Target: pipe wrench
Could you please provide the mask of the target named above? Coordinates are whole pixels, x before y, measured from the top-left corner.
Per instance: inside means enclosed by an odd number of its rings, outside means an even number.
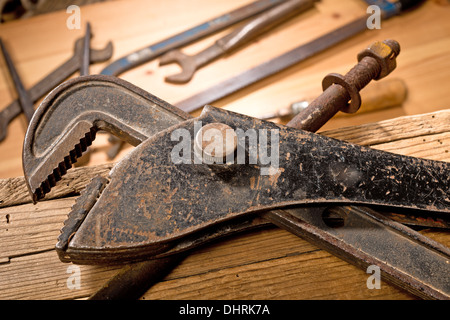
[[[96,178],[88,186],[71,211],[61,232],[56,248],[61,261],[88,264],[126,263],[164,257],[193,248],[206,241],[261,225],[261,218],[309,239],[316,239],[340,256],[353,258],[358,266],[384,259],[383,272],[408,290],[427,298],[449,298],[448,277],[440,278],[436,274],[448,274],[449,249],[411,232],[399,242],[395,236],[403,227],[380,218],[373,208],[400,208],[419,212],[446,215],[450,214],[450,167],[448,163],[403,156],[362,147],[288,126],[284,126],[207,106],[198,118],[193,118],[164,101],[120,79],[101,75],[76,78],[62,84],[48,95],[38,109],[28,129],[24,143],[23,164],[25,177],[34,202],[41,200],[91,143],[97,130],[106,130],[137,147],[112,169],[107,179]],[[339,242],[348,243],[344,229],[336,229],[334,235],[324,237],[326,228],[316,220],[338,204],[338,213],[346,215],[347,232],[356,236],[353,249]],[[420,261],[412,268],[410,261],[397,261],[399,251],[390,249],[400,245],[414,253],[423,249],[434,263],[433,270],[421,270]],[[222,147],[210,149],[198,135],[213,127],[212,137],[218,137],[225,132],[229,135]],[[277,156],[270,161],[261,157],[252,160],[255,150],[262,154],[263,149]],[[388,233],[393,241],[391,248],[382,247]],[[367,222],[362,233],[354,228],[363,224]],[[367,246],[374,250],[361,252],[361,246]],[[251,144],[253,132],[256,136],[256,144]]]

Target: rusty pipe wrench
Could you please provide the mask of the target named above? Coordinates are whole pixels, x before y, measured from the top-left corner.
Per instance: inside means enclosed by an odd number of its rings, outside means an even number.
[[[433,298],[444,299],[448,298],[448,283],[440,281],[446,278],[449,250],[445,247],[412,230],[392,221],[368,208],[346,207],[348,208],[331,208],[331,212],[336,211],[343,217],[344,222],[335,229],[335,223],[327,223],[326,214],[329,208],[314,208],[283,211],[270,211],[262,215],[274,223],[314,243],[351,263],[364,268],[368,265],[380,266],[384,277],[401,288],[405,289],[423,298]],[[173,248],[155,259],[130,265],[126,267],[89,298],[94,299],[135,299],[140,297],[148,288],[152,284],[160,279],[183,258],[186,250],[192,249],[204,243],[222,238],[231,234],[267,225],[268,221],[257,216],[243,221],[228,223],[221,227],[195,235],[193,239],[185,238]],[[423,262],[434,265],[433,271],[421,268]],[[395,254],[395,252],[409,252],[409,255]],[[364,60],[364,53],[359,55],[359,59]],[[386,254],[386,250],[392,250],[393,254]],[[421,262],[413,257],[421,256]],[[315,102],[321,105],[324,101]],[[389,249],[385,244],[389,242]],[[88,196],[84,194],[81,198]],[[354,233],[355,227],[358,231]]]
[[[113,62],[101,71],[100,74],[117,76],[122,73],[146,62],[148,62],[173,49],[175,49],[205,37],[255,15],[283,2],[285,0],[258,0],[217,17],[193,27],[187,30],[127,55]]]
[[[226,53],[230,52],[255,38],[267,30],[290,19],[294,16],[307,10],[313,7],[316,0],[289,0],[261,14],[243,26],[236,29],[229,34],[219,39],[211,46],[192,56],[185,54],[179,50],[172,50],[163,55],[160,59],[160,65],[166,65],[175,62],[181,66],[182,70],[180,73],[168,76],[164,79],[168,82],[181,84],[190,81],[197,70]]]
[[[39,175],[38,171],[40,171],[38,163],[42,161],[47,165],[47,172],[52,172],[47,176],[46,181],[42,184],[40,184],[39,188],[48,188],[55,183],[57,174],[61,174],[62,173],[61,169],[64,169],[66,163],[70,163],[71,158],[76,158],[77,149],[82,150],[82,145],[86,143],[86,139],[89,135],[89,139],[93,138],[90,134],[96,130],[90,130],[94,127],[106,128],[112,132],[114,132],[117,134],[123,134],[123,132],[130,132],[123,138],[128,138],[130,142],[135,142],[137,145],[142,138],[143,131],[148,130],[151,132],[155,132],[154,130],[153,122],[149,123],[152,125],[146,127],[147,129],[141,127],[144,122],[151,120],[156,113],[160,120],[165,119],[166,116],[170,114],[169,119],[176,122],[176,119],[180,120],[181,119],[186,118],[186,114],[184,114],[178,111],[171,106],[141,90],[136,88],[124,82],[120,83],[119,79],[112,79],[95,77],[91,77],[90,80],[89,86],[86,86],[87,83],[81,79],[78,81],[72,81],[65,84],[56,90],[49,96],[46,99],[39,109],[39,113],[33,126],[34,127],[30,126],[30,130],[24,145],[24,168],[25,174],[29,183],[34,183],[31,178]],[[100,204],[99,203],[103,201],[108,202],[101,199],[108,199],[108,195],[104,196],[106,191],[108,190],[114,194],[114,197],[117,201],[117,196],[121,197],[122,192],[115,191],[116,187],[120,189],[128,187],[121,182],[124,180],[122,177],[119,183],[117,179],[114,181],[114,175],[118,174],[120,177],[122,169],[130,173],[131,171],[129,167],[118,165],[112,170],[111,177],[112,178],[108,185],[103,187],[99,188],[99,193],[95,194],[92,194],[92,198],[90,198],[90,205],[81,207],[76,210],[72,211],[63,230],[59,245],[59,250],[61,254],[61,258],[64,260],[69,258],[74,261],[82,262],[93,263],[109,262],[114,261],[113,253],[116,253],[118,261],[139,259],[139,257],[143,258],[149,255],[155,254],[159,251],[163,252],[175,245],[177,241],[185,236],[195,235],[193,229],[197,231],[201,231],[205,229],[201,225],[206,222],[207,225],[211,220],[208,219],[213,219],[215,224],[221,221],[221,219],[216,219],[207,215],[205,216],[207,221],[205,221],[200,218],[200,221],[196,221],[190,226],[183,225],[183,219],[185,223],[187,218],[176,214],[176,209],[173,207],[164,209],[166,205],[169,205],[169,203],[174,203],[167,200],[167,196],[169,195],[172,197],[172,201],[181,196],[180,201],[185,204],[181,206],[184,208],[186,205],[191,206],[195,206],[195,203],[199,204],[199,200],[206,200],[202,198],[207,190],[202,190],[199,188],[193,188],[199,191],[201,195],[194,195],[196,199],[192,199],[192,203],[188,201],[190,203],[185,203],[190,197],[182,194],[184,191],[179,193],[175,192],[177,194],[173,195],[169,190],[164,190],[164,187],[157,183],[154,187],[158,189],[163,188],[162,192],[149,192],[145,193],[147,197],[150,196],[149,202],[156,204],[157,208],[151,208],[156,210],[144,211],[150,213],[148,215],[144,213],[145,218],[139,215],[133,214],[127,218],[142,220],[148,219],[152,220],[155,214],[157,215],[165,213],[171,212],[175,214],[174,221],[170,222],[162,220],[156,219],[156,220],[160,221],[153,225],[154,227],[160,230],[153,233],[151,230],[146,230],[149,232],[143,232],[143,230],[139,230],[140,227],[147,228],[153,228],[150,225],[133,227],[134,231],[128,230],[128,227],[122,224],[123,220],[119,223],[109,224],[107,222],[107,230],[100,230],[102,229],[98,224],[102,222],[103,218],[101,213],[103,209],[99,208]],[[140,170],[145,169],[145,154],[151,153],[153,155],[149,158],[151,167],[153,164],[153,160],[157,160],[153,169],[152,174],[153,178],[159,179],[159,173],[161,169],[166,172],[162,174],[169,174],[168,166],[164,165],[160,165],[161,158],[165,158],[166,162],[168,157],[164,157],[164,152],[161,152],[161,143],[154,143],[155,138],[159,141],[164,140],[161,136],[167,136],[171,130],[165,130],[159,134],[155,137],[145,140],[145,142],[140,144],[135,150],[139,150],[145,151],[140,148],[147,149],[141,146],[149,144],[155,144],[155,148],[157,147],[159,151],[155,151],[149,150],[144,154],[140,151],[136,154],[133,150],[134,155],[132,159],[128,157],[125,162],[129,164],[134,163],[134,165],[138,164],[139,178],[137,179],[142,178],[147,181],[153,180],[149,177],[143,177]],[[76,111],[80,116],[80,118],[76,119],[75,118],[73,123],[68,126],[73,128],[64,138],[64,135],[54,135],[53,137],[49,137],[47,133],[44,133],[46,127],[50,122],[50,128],[54,124],[59,123],[65,118],[63,110],[69,110],[63,107],[64,103],[69,103],[69,105],[76,105],[77,97],[75,97],[80,94],[78,98],[83,97],[84,101],[88,104],[95,105],[100,108],[96,111],[92,110],[84,110],[80,109]],[[209,118],[210,121],[219,121],[223,123],[225,119],[236,121],[242,124],[248,121],[247,126],[259,125],[267,126],[272,126],[279,129],[284,127],[278,126],[254,119],[248,117],[242,116],[227,112],[218,110],[214,108],[205,108],[204,112],[200,118],[203,121]],[[339,161],[339,155],[336,160],[338,161],[331,166],[337,170],[330,169],[329,176],[340,181],[339,185],[347,190],[349,186],[347,184],[352,181],[360,175],[358,174],[355,175],[355,172],[351,170],[346,172],[349,174],[347,180],[344,176],[347,174],[340,175],[338,171],[340,171],[339,167],[346,166],[345,162]],[[407,167],[394,167],[394,163],[390,162],[389,168],[390,179],[394,179],[396,174],[401,172],[392,169],[395,168],[399,168],[400,171],[407,169],[405,168],[412,169],[417,165],[421,169],[426,169],[420,166],[426,164],[420,161],[410,166],[406,165],[410,161],[418,161],[418,159],[406,157],[401,157],[396,159],[406,166]],[[436,189],[437,193],[442,191],[444,193],[439,195],[435,198],[439,199],[440,205],[437,211],[447,212],[449,208],[444,208],[447,206],[446,201],[448,201],[448,194],[444,194],[449,191],[444,191],[446,184],[448,187],[448,181],[444,181],[446,176],[444,171],[442,185],[445,187]],[[386,197],[391,198],[393,195],[393,198],[402,197],[399,192],[393,189],[392,184],[389,186],[385,186],[388,190],[385,192],[377,187],[378,198],[379,197],[384,199],[377,199],[383,203],[388,200]],[[114,115],[118,110],[122,110],[123,105],[129,104],[132,105],[131,101],[135,104],[137,109],[135,111],[139,110],[141,107],[141,115],[132,121],[132,125],[130,123],[130,117],[136,113],[118,114]],[[108,94],[112,94],[117,95],[117,109],[108,115],[105,112],[106,104],[99,103],[101,99],[101,101],[105,101],[110,100],[111,96]],[[258,170],[258,175],[260,178],[259,171],[258,166],[257,166],[245,171],[249,174],[243,176],[239,174],[240,177],[236,177],[238,180],[242,178],[248,182],[248,178],[251,181],[256,181],[256,176],[252,176],[251,171],[254,175]],[[425,204],[420,205],[416,202],[415,204],[411,204],[409,200],[402,199],[407,202],[399,206],[405,206],[409,208],[413,207],[421,209],[433,210],[437,208],[434,207],[435,203],[433,203],[433,207]],[[93,240],[92,237],[84,238],[80,231],[84,228],[88,229],[89,225],[96,230],[97,230]],[[271,185],[273,188],[273,182],[258,180],[258,185],[257,189],[262,190],[269,192],[270,187]],[[223,221],[228,221],[228,218],[230,218],[230,214],[234,217],[245,217],[245,214],[243,215],[237,214],[232,211],[224,212],[223,209],[228,206],[221,203],[217,205],[221,207],[222,212],[227,218]],[[235,183],[239,181],[233,179],[229,180],[229,176],[230,175],[218,172],[218,176],[222,176],[222,178],[228,176],[228,182],[236,182],[229,186],[228,187],[232,188],[242,186],[240,187],[248,188],[248,185],[237,183]],[[205,166],[201,165],[197,167],[200,172],[188,170],[190,173],[199,175],[199,177],[203,176],[207,172],[209,177],[211,172]],[[108,213],[108,218],[117,218],[121,219],[116,211],[117,207],[116,205],[112,204],[112,208],[107,209]],[[131,188],[147,189],[147,186],[142,185],[138,183],[131,183],[127,177],[124,182]],[[254,206],[255,203],[252,204],[245,213],[253,212],[253,211],[258,212],[265,209],[265,205],[259,206],[261,205]],[[154,237],[159,240],[152,243],[152,241],[146,245],[142,246],[141,237],[145,237],[147,236]],[[326,198],[314,199],[320,202],[326,202],[330,201],[335,202],[335,201],[339,202],[343,200],[347,201],[341,198],[342,194],[339,193],[343,189],[334,191],[341,195],[339,199],[324,199]],[[78,144],[78,148],[76,147],[72,150],[68,151],[60,148],[61,145],[65,145],[70,141],[74,144]],[[298,195],[301,199],[306,194],[308,194],[308,187],[305,191],[302,186],[300,191],[293,194],[295,199]],[[434,168],[440,170],[445,167],[449,165],[445,163],[433,162],[429,162],[425,161],[427,164],[438,165],[440,169]],[[193,215],[195,214],[196,210],[192,207],[187,216],[188,220],[188,224],[192,222]],[[238,197],[241,199],[234,199],[232,205],[246,198],[251,199],[255,199],[262,200],[259,196],[255,197]],[[172,224],[175,224],[178,231],[176,231],[175,235],[167,230],[164,226],[169,227],[176,227]],[[164,233],[168,238],[174,236],[173,242],[171,241],[166,242],[161,240],[160,236],[164,237]],[[189,121],[182,122],[183,126],[179,124],[169,129],[176,129],[181,127],[186,130],[185,126]],[[283,190],[278,190],[277,195],[282,197],[286,197],[290,192],[284,193]],[[370,160],[364,157],[363,159],[358,159],[358,165],[362,163],[360,161],[365,161],[365,164],[369,165],[369,161],[364,160]],[[125,90],[121,90],[120,94],[115,89],[119,88],[121,84],[127,89]],[[180,173],[185,182],[190,183],[186,178],[186,175],[179,171],[174,170]],[[140,204],[136,206],[138,207],[142,206],[143,208],[148,206],[144,205],[145,199],[141,199]],[[49,148],[45,148],[46,144],[48,146],[52,145],[53,143],[53,147],[58,146],[55,150],[51,151]],[[188,233],[181,232],[181,238],[177,237],[176,233],[180,232],[180,228]],[[216,192],[219,190],[215,184],[210,191]],[[327,148],[331,147],[328,143],[332,141],[338,144],[338,142],[332,139],[331,140],[327,140]],[[92,240],[101,247],[92,247],[92,243],[88,243],[92,241]],[[374,165],[374,168],[377,168],[383,172],[383,166]],[[294,155],[295,153],[288,152],[287,157],[293,160],[291,154]],[[412,172],[409,176],[411,177],[418,178],[419,176]],[[329,165],[331,165],[329,159],[321,159]],[[433,172],[433,176],[441,177],[437,171]],[[89,99],[94,99],[97,103],[92,103],[95,101],[85,100],[85,98],[91,96]],[[53,167],[54,164],[58,164],[53,171],[52,170],[48,171],[49,168]],[[416,192],[421,190],[417,184],[414,188]],[[322,190],[317,190],[317,185],[312,187],[316,192],[320,192]],[[114,244],[111,246],[110,240],[118,245],[118,247],[114,248]],[[376,180],[374,175],[374,179],[368,179],[374,181],[380,182],[380,181],[378,176]],[[62,159],[64,154],[68,154],[67,155],[62,162],[57,162]],[[332,196],[329,192],[333,193],[333,190],[328,190],[327,196]],[[364,195],[362,200],[363,202],[369,200]],[[87,91],[95,92],[95,94],[87,95]],[[34,194],[35,196],[35,200],[37,200],[37,193],[42,193],[42,190]],[[124,192],[128,195],[133,195],[135,192]],[[152,114],[151,119],[144,119],[149,115],[147,114]],[[290,179],[291,175],[292,174],[288,174],[284,179]],[[312,168],[308,168],[305,172],[314,172],[314,170],[309,170]],[[219,199],[221,198],[213,195],[211,199]],[[344,149],[338,148],[341,152],[342,151],[350,146],[346,145]],[[405,172],[399,175],[404,178],[408,179],[409,178],[403,175]],[[371,149],[363,148],[364,152],[368,152]],[[287,205],[286,201],[282,201],[282,206]],[[132,221],[125,222],[131,227]],[[143,100],[147,99],[147,109]],[[253,191],[247,190],[243,190],[239,189],[239,192],[246,191],[251,192]],[[132,203],[128,203],[124,207],[128,208]],[[396,204],[390,202],[389,205],[393,205],[396,206],[400,204]],[[159,195],[165,199],[156,199]],[[173,181],[173,177],[166,180],[167,181]],[[140,212],[133,209],[129,212]],[[58,130],[55,126],[52,132]],[[141,160],[136,163],[136,157]],[[92,214],[93,210],[97,212],[93,216]],[[371,172],[371,170],[366,168],[372,174],[377,171]],[[293,141],[295,146],[299,145],[294,141]],[[88,132],[83,137],[83,132]],[[129,127],[130,125],[133,127],[131,131]],[[281,135],[286,139],[287,135]],[[276,178],[277,182],[280,178],[279,176]],[[30,190],[34,190],[34,188],[30,186]],[[168,188],[174,187],[170,185],[166,187]],[[272,200],[276,200],[272,197],[268,197]],[[83,244],[79,242],[77,244],[77,241],[85,242]],[[54,151],[58,151],[59,154],[54,153]],[[380,161],[380,159],[376,155],[377,160]],[[220,178],[219,180],[214,182],[220,183]],[[306,152],[311,156],[310,151]],[[420,200],[420,197],[417,197],[416,200]],[[302,200],[294,200],[293,202],[300,201]],[[98,121],[94,120],[96,118],[100,119]],[[317,136],[312,134],[312,138]],[[389,155],[386,153],[381,153],[384,155]],[[404,187],[408,188],[408,185],[404,185]],[[175,201],[175,205],[180,204]],[[116,186],[111,187],[112,183]],[[171,114],[173,110],[176,113]],[[371,158],[369,154],[365,155]],[[336,164],[342,162],[339,166]],[[200,184],[206,181],[202,180]],[[376,197],[375,193],[371,195]],[[102,235],[103,231],[107,233]],[[204,171],[200,168],[207,169]],[[196,179],[192,182],[195,184]],[[81,137],[81,139],[77,139],[77,137]],[[148,172],[148,170],[144,170],[144,172]],[[324,182],[328,179],[324,178]],[[138,192],[141,196],[142,196],[142,193]],[[89,218],[95,216],[97,217],[95,218]],[[94,121],[97,124],[93,125]],[[326,157],[325,154],[321,156]],[[415,196],[409,195],[413,198]],[[69,246],[69,239],[71,239]],[[137,132],[140,131],[141,135]],[[159,210],[162,209],[163,213]],[[172,216],[168,219],[171,220]],[[229,123],[230,126],[233,123]],[[147,142],[151,140],[153,142]],[[317,145],[316,143],[311,145]],[[391,157],[390,160],[394,160]],[[314,163],[314,160],[310,161]],[[438,180],[436,182],[440,184]],[[206,186],[203,183],[202,186]],[[369,191],[366,188],[365,191]],[[100,199],[98,197],[100,193]],[[273,196],[277,196],[274,193]],[[101,201],[97,201],[98,198]],[[107,205],[104,202],[103,205]],[[248,202],[247,205],[251,205]],[[92,219],[96,221],[94,223]],[[65,242],[67,244],[62,245]],[[90,260],[91,257],[94,260]],[[159,180],[164,181],[165,179]],[[48,108],[52,111],[46,109]],[[38,130],[40,132],[37,134]],[[131,178],[128,173],[129,178]],[[430,195],[428,193],[427,197]],[[220,202],[223,200],[218,200]],[[272,203],[270,207],[274,204]],[[66,245],[69,247],[64,247]],[[329,150],[326,152],[329,153]],[[266,189],[267,186],[269,189]],[[67,241],[64,241],[65,238]],[[80,82],[84,82],[83,84]],[[101,92],[102,94],[98,94]],[[133,136],[135,137],[133,140]],[[46,156],[50,155],[50,157]],[[294,180],[296,180],[294,176]],[[133,203],[136,201],[132,201]],[[136,220],[133,222],[137,222]],[[119,259],[119,255],[121,256]],[[183,172],[186,173],[187,171]],[[96,225],[97,227],[93,226]]]
[[[83,37],[76,40],[72,57],[47,75],[37,83],[27,90],[31,100],[35,103],[71,75],[79,70],[81,65],[81,59],[83,52]],[[5,139],[7,132],[7,127],[10,122],[22,112],[19,100],[15,100],[0,112],[0,141]],[[113,46],[111,42],[110,42],[102,49],[90,49],[90,63],[104,62],[111,58],[113,51]]]

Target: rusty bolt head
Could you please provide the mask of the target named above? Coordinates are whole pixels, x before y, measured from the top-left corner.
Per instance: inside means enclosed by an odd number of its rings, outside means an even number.
[[[359,53],[357,57],[359,62],[365,57],[371,57],[377,60],[381,68],[381,70],[378,76],[375,80],[383,78],[392,72],[396,67],[396,58],[400,52],[400,47],[399,43],[393,40],[386,40],[382,42],[375,42],[368,48]]]

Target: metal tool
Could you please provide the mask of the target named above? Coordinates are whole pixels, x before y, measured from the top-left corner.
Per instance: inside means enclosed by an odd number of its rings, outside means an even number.
[[[356,146],[211,107],[207,107],[199,118],[193,119],[159,99],[121,80],[92,75],[88,87],[86,81],[74,80],[65,83],[50,94],[39,108],[27,134],[24,146],[24,172],[35,201],[52,185],[72,158],[76,159],[76,153],[98,128],[104,128],[140,146],[112,170],[108,184],[101,183],[96,192],[90,192],[86,202],[72,211],[62,232],[57,248],[63,261],[69,260],[81,263],[107,263],[115,261],[132,261],[152,256],[160,256],[181,244],[186,239],[196,239],[198,234],[234,219],[246,218],[263,210],[301,203],[354,202],[438,211],[448,214],[450,205],[447,189],[449,164],[395,155]],[[251,129],[273,129],[281,131],[280,162],[278,174],[274,176],[260,176],[261,164],[240,167],[238,171],[220,166],[180,164],[173,164],[168,156],[175,144],[170,138],[176,129],[185,129],[192,134],[195,122],[200,120],[207,124],[222,123],[234,128]],[[322,104],[327,97],[338,106],[325,103],[325,107],[334,110],[349,107],[347,103],[370,79],[385,76],[395,65],[394,60],[399,49],[392,41],[384,44],[378,43],[359,55],[360,63],[345,76],[343,84],[332,84],[316,102]],[[81,97],[89,107],[77,110],[77,118],[67,129],[58,119],[73,118],[73,112],[62,105],[74,105]],[[153,125],[154,119],[147,114],[159,117],[158,124],[168,129],[161,131]],[[109,104],[113,109],[107,111],[101,101],[111,101],[113,96],[115,103]],[[79,144],[73,151],[65,150],[66,143]],[[122,105],[132,106],[135,111],[123,113]],[[284,222],[293,226],[299,224],[287,217]],[[373,51],[378,49],[383,61],[379,61]],[[163,184],[157,181],[172,181]],[[137,176],[131,173],[137,169]],[[392,273],[388,268],[384,272]]]
[[[168,51],[180,47],[209,35],[255,15],[283,2],[285,0],[259,0],[212,19],[161,41],[129,54],[113,62],[101,71],[100,74],[117,76],[122,73],[139,65],[156,58]]]
[[[191,56],[185,54],[179,50],[172,50],[168,52],[160,58],[160,65],[166,65],[175,62],[180,65],[182,70],[180,73],[168,76],[164,79],[168,82],[181,84],[190,81],[197,70],[226,53],[230,52],[248,42],[276,25],[286,21],[296,15],[312,8],[317,0],[289,0],[261,14],[243,26],[236,29],[232,32],[216,41],[213,45],[196,54]]]
[[[374,83],[370,85],[361,92],[362,99],[362,104],[358,112],[358,114],[380,110],[392,107],[401,106],[407,97],[407,88],[405,82],[400,79],[387,79],[383,81]],[[279,118],[282,120],[290,120],[309,106],[311,100],[306,99],[293,103],[287,107],[280,108],[274,112],[264,114],[257,117],[264,120]],[[349,113],[340,113],[340,115],[346,115]]]
[[[26,118],[28,123],[30,122],[34,112],[34,107],[28,94],[26,91],[18,73],[10,56],[2,40],[0,38],[0,45],[5,61],[14,83],[16,90],[18,94],[18,100],[19,98],[21,108]]]
[[[366,16],[355,20],[331,32],[287,52],[279,56],[210,87],[181,101],[174,103],[174,105],[186,112],[191,112],[203,107],[205,105],[210,104],[222,98],[238,91],[261,80],[269,77],[309,58],[325,50],[330,48],[355,35],[367,30],[367,25]],[[376,1],[382,10],[384,19],[387,19],[402,12],[423,1],[422,0],[408,1],[397,1],[393,3],[390,1],[385,0],[381,1]]]
[[[377,205],[450,213],[450,202],[445,186],[449,184],[449,164],[396,155],[348,144],[343,142],[258,121],[252,118],[237,115],[206,106],[204,111],[198,119],[183,121],[182,128],[193,134],[195,120],[206,124],[222,123],[232,128],[278,130],[283,138],[280,146],[276,177],[262,175],[262,164],[254,166],[240,166],[238,171],[221,173],[205,164],[199,167],[189,164],[177,167],[169,156],[175,145],[170,138],[179,125],[174,126],[143,142],[112,170],[111,179],[92,208],[72,238],[70,247],[64,251],[65,241],[59,243],[61,259],[85,263],[100,261],[125,261],[156,253],[174,240],[209,226],[256,211],[290,205],[321,203],[355,203]],[[51,153],[37,147],[45,139],[49,139],[50,132],[61,132],[52,117],[65,118],[53,106],[51,111],[42,109],[40,115],[45,117],[47,125],[40,123],[39,134],[34,134],[37,122],[31,125],[24,146],[24,172],[35,200],[39,200],[53,183],[55,171],[63,164],[61,153],[70,156],[70,140],[85,137],[100,126],[121,135],[125,132],[142,142],[136,133],[137,124],[130,130],[131,116],[140,122],[144,120],[130,112],[113,114],[105,119],[105,107],[97,106],[97,113],[90,107],[85,115],[79,109],[76,129],[78,133],[65,129],[68,134],[63,139],[59,134],[57,148]],[[400,50],[395,42],[376,43],[359,55],[359,62],[344,78],[332,74],[333,79],[343,78],[339,84],[330,84],[311,106],[321,111],[305,120],[299,114],[288,126],[312,128],[312,120],[319,128],[324,118],[343,108],[355,110],[358,106],[358,91],[372,79],[378,79],[389,73],[395,66],[395,58]],[[139,213],[135,222],[122,209]],[[102,226],[95,235],[91,232],[93,223],[98,225],[100,220]],[[148,181],[173,181],[169,186]],[[51,140],[41,146],[56,145]],[[47,101],[54,101],[53,91]],[[85,98],[85,94],[77,87],[77,91]],[[116,206],[105,199],[114,199]],[[117,231],[112,238],[110,233],[112,229]],[[249,181],[254,181],[254,188],[248,185]],[[72,234],[74,229],[68,228],[68,234]],[[70,95],[70,99],[76,99],[76,95]],[[40,169],[30,173],[30,169]],[[114,114],[114,121],[109,119]]]
[[[81,59],[83,52],[83,38],[79,38],[75,43],[73,56],[29,89],[27,90],[31,100],[35,103],[59,84],[71,75],[79,70],[81,65]],[[10,122],[22,112],[21,106],[19,101],[15,100],[0,112],[0,141],[4,140],[7,134],[7,127]],[[103,62],[111,58],[113,50],[113,47],[111,41],[102,49],[90,49],[90,63]]]

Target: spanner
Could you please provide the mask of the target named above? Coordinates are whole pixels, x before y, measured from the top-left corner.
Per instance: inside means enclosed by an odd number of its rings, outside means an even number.
[[[166,65],[175,62],[181,66],[182,72],[166,77],[166,82],[177,83],[185,83],[191,80],[196,70],[222,55],[229,52],[253,39],[268,29],[286,21],[296,15],[313,7],[316,0],[290,0],[273,8],[268,11],[261,14],[243,26],[238,28],[224,37],[216,41],[213,45],[194,55],[190,56],[185,54],[177,49],[168,52],[160,58],[160,65]]]
[[[81,38],[77,39],[75,43],[73,56],[49,74],[28,90],[27,90],[30,97],[33,102],[37,101],[71,75],[80,69],[82,60],[84,36]],[[0,112],[0,141],[3,141],[7,133],[7,127],[10,122],[22,112],[19,100],[15,100]],[[112,42],[108,42],[105,48],[97,50],[98,49],[90,49],[90,62],[93,63],[106,61],[112,57],[113,49]]]

